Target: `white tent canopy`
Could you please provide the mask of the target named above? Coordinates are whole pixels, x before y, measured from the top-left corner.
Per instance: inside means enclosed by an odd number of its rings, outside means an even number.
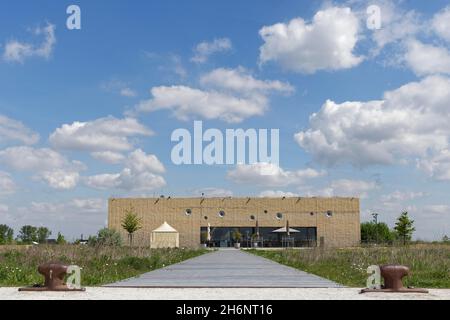
[[[156,229],[151,232],[162,233],[169,233],[174,232],[172,233],[177,233],[178,231],[171,226],[165,221],[164,222],[164,223]]]
[[[277,229],[271,232],[276,233],[287,233],[287,231],[286,227],[282,227],[282,228]],[[289,228],[289,232],[292,233],[296,233],[301,232],[297,230],[292,228]]]
[[[178,231],[171,226],[166,222],[165,222],[156,229],[152,231],[151,236],[151,248],[174,248],[179,247],[179,235]]]

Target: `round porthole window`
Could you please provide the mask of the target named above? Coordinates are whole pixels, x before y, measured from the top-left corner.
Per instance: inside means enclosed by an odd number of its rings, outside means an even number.
[[[328,217],[332,217],[333,216],[333,212],[330,210],[329,209],[326,213],[327,218]]]
[[[276,214],[276,218],[279,220],[281,220],[283,218],[283,214],[279,212]]]
[[[206,216],[204,216],[204,219],[207,220],[209,218]]]
[[[313,216],[314,214],[314,212],[310,212],[310,215]]]
[[[251,215],[250,218],[251,220],[255,220],[255,216],[253,215]]]
[[[186,209],[185,213],[188,217],[189,216],[192,214],[192,210],[190,209]]]
[[[218,214],[219,216],[219,217],[223,218],[225,215],[225,211],[221,210],[221,212],[220,210]]]
[[[268,213],[268,211],[266,210],[264,210],[264,213]]]

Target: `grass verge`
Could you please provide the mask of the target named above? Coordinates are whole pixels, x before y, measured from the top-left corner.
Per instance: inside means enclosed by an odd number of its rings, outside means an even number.
[[[43,277],[37,271],[38,265],[47,262],[54,261],[81,266],[82,286],[95,286],[114,282],[131,277],[194,257],[203,254],[207,250],[179,249],[161,249],[118,247],[95,247],[75,245],[38,245],[24,251],[11,250],[0,254],[0,286],[23,286],[43,283]]]
[[[367,276],[366,270],[369,265],[396,264],[407,265],[410,269],[412,274],[404,279],[404,284],[408,286],[428,288],[450,288],[450,245],[416,245],[414,246],[390,247],[367,247],[344,249],[313,249],[297,250],[293,249],[281,250],[249,250],[249,252],[304,271],[329,279],[346,286],[355,287],[366,287]]]

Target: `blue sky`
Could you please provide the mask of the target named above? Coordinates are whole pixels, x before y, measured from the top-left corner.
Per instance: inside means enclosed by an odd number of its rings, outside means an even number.
[[[152,196],[162,194],[176,196],[221,195],[246,196],[356,196],[361,198],[362,220],[370,219],[370,212],[378,212],[380,220],[392,225],[401,211],[408,210],[416,223],[416,238],[439,239],[450,232],[450,202],[448,197],[450,176],[450,132],[448,128],[450,100],[450,7],[448,1],[341,1],[133,1],[11,1],[0,15],[0,221],[17,229],[24,224],[47,225],[56,233],[60,230],[70,238],[94,233],[106,223],[106,200],[111,196]],[[272,176],[262,176],[254,165],[173,165],[170,155],[175,143],[170,141],[171,132],[178,128],[192,129],[194,120],[202,120],[204,128],[280,129],[280,163]],[[81,7],[81,30],[68,30],[66,9],[71,3]],[[373,30],[366,27],[367,7],[374,4],[380,8],[381,29]]]

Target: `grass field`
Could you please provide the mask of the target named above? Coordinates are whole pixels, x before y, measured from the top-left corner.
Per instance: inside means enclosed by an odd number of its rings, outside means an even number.
[[[0,253],[0,286],[23,286],[43,283],[43,278],[37,271],[38,265],[45,262],[58,261],[67,264],[74,264],[81,267],[82,285],[89,286],[106,284],[131,277],[203,254],[206,250],[178,249],[162,249],[115,247],[94,247],[79,245],[39,245],[20,251],[16,250]]]
[[[280,263],[314,274],[324,277],[347,286],[358,287],[365,287],[368,276],[366,272],[368,266],[394,263],[408,266],[411,271],[411,275],[404,279],[404,284],[409,286],[429,288],[450,288],[450,245],[439,245],[425,244],[402,247],[367,247],[347,249],[318,249],[296,250],[292,249],[271,251],[257,250],[249,250],[249,252],[268,258]]]

